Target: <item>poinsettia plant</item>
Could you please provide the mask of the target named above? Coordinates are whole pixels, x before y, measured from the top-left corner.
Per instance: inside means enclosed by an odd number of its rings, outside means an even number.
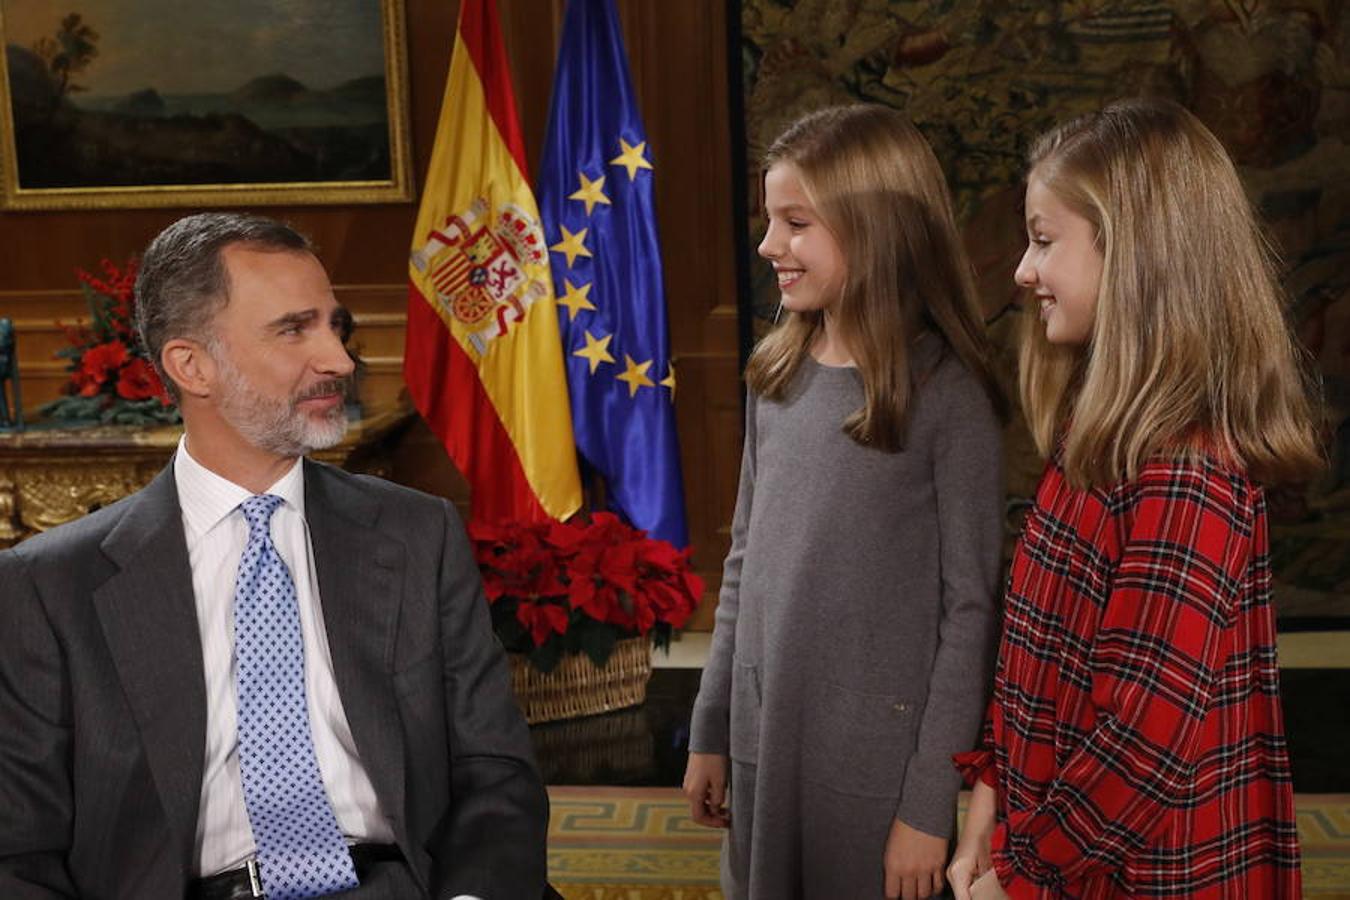
[[[497,634],[508,651],[526,654],[533,666],[544,672],[552,671],[565,654],[585,653],[598,666],[604,666],[620,638],[651,634],[657,646],[668,646],[673,629],[683,627],[702,596],[703,582],[691,569],[689,549],[681,550],[625,523],[614,514],[600,512],[586,522],[532,524],[513,522],[498,524],[470,523],[469,530]]]
[[[41,407],[42,414],[50,418],[68,420],[94,420],[104,424],[142,425],[181,422],[177,408],[173,404],[141,343],[135,327],[135,284],[138,262],[134,257],[121,266],[106,258],[101,261],[102,275],[76,270],[89,308],[90,320],[64,328],[70,345],[55,354],[70,361],[70,379],[64,388],[63,396]]]

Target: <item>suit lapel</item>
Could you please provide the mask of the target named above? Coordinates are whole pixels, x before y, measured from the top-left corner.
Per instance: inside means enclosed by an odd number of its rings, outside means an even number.
[[[185,860],[192,858],[202,781],[206,726],[205,678],[191,575],[172,464],[130,501],[129,510],[103,541],[102,550],[119,570],[93,592],[94,605],[142,740],[148,763],[171,829],[176,833]]]
[[[324,620],[337,686],[356,746],[380,802],[406,854],[411,852],[406,832],[404,752],[401,724],[391,679],[397,623],[401,602],[399,573],[403,562],[403,547],[376,529],[381,506],[342,476],[307,459],[305,473],[306,512]]]

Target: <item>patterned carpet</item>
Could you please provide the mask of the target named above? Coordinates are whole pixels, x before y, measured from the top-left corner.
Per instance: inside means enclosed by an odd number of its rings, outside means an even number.
[[[721,900],[717,887],[720,834],[695,824],[688,818],[687,807],[676,788],[551,787],[552,811],[549,833],[549,865],[551,881],[568,900]],[[1298,822],[1304,860],[1305,898],[1350,900],[1350,794],[1306,795],[1298,795]]]
[[[674,788],[549,787],[552,809],[548,840],[550,881],[569,900],[721,900],[718,884],[720,833],[693,823],[688,814],[688,805]]]
[[[1350,900],[1350,794],[1302,794],[1296,796],[1298,823],[1303,859],[1304,897],[1328,899]]]

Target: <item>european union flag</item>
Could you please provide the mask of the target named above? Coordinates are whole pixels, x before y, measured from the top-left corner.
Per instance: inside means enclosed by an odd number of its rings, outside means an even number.
[[[550,253],[568,379],[575,438],[584,459],[606,479],[609,503],[635,525],[682,548],[688,544],[673,403],[677,379],[670,358],[661,258],[653,202],[653,164],[632,88],[617,18],[610,0],[569,0],[555,75],[547,137],[536,191]]]

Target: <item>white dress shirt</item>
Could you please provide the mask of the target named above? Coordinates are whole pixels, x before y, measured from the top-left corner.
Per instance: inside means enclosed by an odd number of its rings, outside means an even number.
[[[185,437],[178,446],[174,469],[191,569],[205,673],[207,705],[207,737],[193,870],[202,877],[238,867],[255,855],[255,845],[245,806],[238,761],[236,670],[234,651],[234,593],[239,562],[247,540],[247,526],[239,505],[253,494],[200,465],[190,456]],[[272,539],[295,584],[305,656],[305,689],[311,733],[321,776],[339,826],[349,842],[393,843],[393,834],[357,752],[334,677],[304,506],[304,470],[299,461],[266,491],[283,499],[270,521]]]

